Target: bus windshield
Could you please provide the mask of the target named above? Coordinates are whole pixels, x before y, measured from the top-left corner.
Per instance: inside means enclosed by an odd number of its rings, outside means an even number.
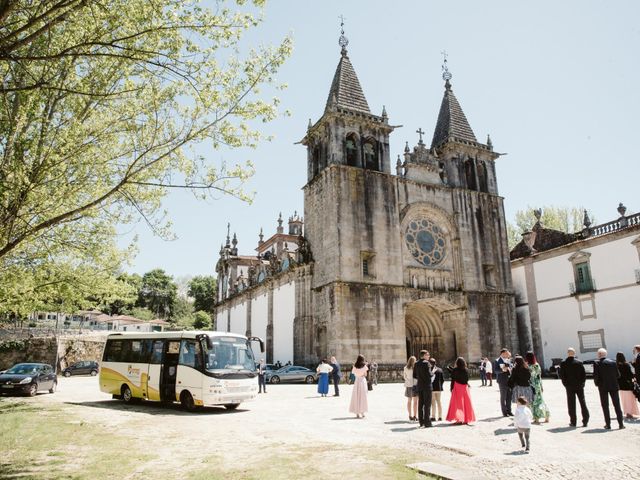
[[[233,337],[215,337],[211,339],[212,346],[207,351],[205,356],[206,362],[206,369],[210,371],[226,370],[247,371],[254,372],[256,369],[253,353],[247,342],[241,338]]]

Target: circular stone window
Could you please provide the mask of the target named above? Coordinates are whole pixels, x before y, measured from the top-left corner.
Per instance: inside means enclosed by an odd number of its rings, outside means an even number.
[[[441,229],[431,221],[427,220],[414,220],[407,225],[405,233],[405,241],[410,253],[417,261],[426,266],[436,266],[443,261],[446,255],[446,241]]]

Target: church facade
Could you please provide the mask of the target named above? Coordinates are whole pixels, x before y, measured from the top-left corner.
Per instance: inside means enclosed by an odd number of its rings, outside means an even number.
[[[498,156],[488,138],[485,144],[478,142],[454,93],[447,72],[444,93],[430,147],[423,142],[421,129],[418,144],[412,149],[407,145],[392,167],[389,137],[394,129],[384,108],[379,116],[372,113],[343,43],[341,54],[322,116],[314,123],[310,122],[301,144],[307,148],[307,183],[304,187],[304,216],[293,230],[291,220],[286,246],[274,249],[276,235],[267,241],[272,249],[257,248],[255,256],[241,258],[228,236],[216,268],[219,280],[218,302],[215,310],[216,328],[267,337],[267,360],[312,365],[325,356],[334,355],[346,363],[361,353],[391,371],[424,348],[440,361],[449,362],[460,356],[475,362],[482,356],[495,354],[503,345],[517,351],[519,347],[503,201],[498,192],[495,163]]]

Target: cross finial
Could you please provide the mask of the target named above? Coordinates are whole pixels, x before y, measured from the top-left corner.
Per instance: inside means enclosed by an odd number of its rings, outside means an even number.
[[[443,57],[442,72],[442,76],[443,80],[445,80],[446,84],[449,85],[449,81],[452,77],[452,74],[449,72],[448,67],[447,58],[449,57],[445,49],[441,53]]]
[[[420,128],[415,132],[419,134],[419,145],[423,145],[423,143],[422,136],[425,132]]]
[[[341,52],[343,56],[346,56],[347,52],[346,47],[348,46],[349,42],[347,38],[344,34],[344,17],[345,16],[341,15],[339,17],[341,21],[341,34],[339,38],[339,44],[341,48]]]

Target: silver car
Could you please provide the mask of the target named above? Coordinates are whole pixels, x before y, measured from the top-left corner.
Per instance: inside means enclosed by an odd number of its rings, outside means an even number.
[[[271,384],[303,382],[309,384],[315,383],[317,379],[317,374],[316,372],[305,367],[292,365],[283,367],[281,369],[274,371],[267,371],[265,380]]]

